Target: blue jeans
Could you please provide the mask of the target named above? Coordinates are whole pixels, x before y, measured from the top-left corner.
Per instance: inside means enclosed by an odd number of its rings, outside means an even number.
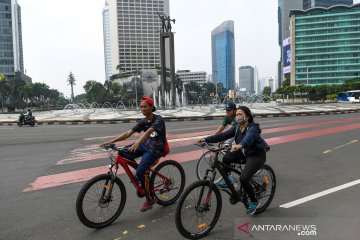
[[[153,165],[160,156],[159,156],[155,153],[151,152],[148,148],[141,143],[138,149],[134,152],[121,152],[120,155],[126,158],[135,162],[135,159],[141,156],[142,156],[142,158],[137,168],[136,169],[136,176],[139,181],[140,181],[141,185],[145,188],[145,174],[146,170],[150,169],[151,165]],[[130,144],[129,147],[131,146]]]

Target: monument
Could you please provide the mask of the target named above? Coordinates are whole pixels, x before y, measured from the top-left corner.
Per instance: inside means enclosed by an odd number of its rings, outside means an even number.
[[[161,101],[161,107],[165,107],[165,97],[166,75],[166,53],[165,42],[168,38],[169,42],[170,67],[171,89],[171,106],[174,107],[176,106],[176,102],[175,71],[175,64],[174,41],[174,33],[170,30],[172,30],[171,22],[175,23],[175,19],[171,19],[170,16],[166,16],[165,14],[159,14],[159,17],[162,23],[160,33],[160,43],[161,75],[161,97],[160,103]]]

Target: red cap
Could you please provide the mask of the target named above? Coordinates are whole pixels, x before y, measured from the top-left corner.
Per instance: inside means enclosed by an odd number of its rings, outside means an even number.
[[[139,101],[142,102],[146,102],[150,105],[153,106],[153,111],[152,109],[153,112],[157,110],[156,109],[154,105],[154,101],[149,97],[145,96]]]

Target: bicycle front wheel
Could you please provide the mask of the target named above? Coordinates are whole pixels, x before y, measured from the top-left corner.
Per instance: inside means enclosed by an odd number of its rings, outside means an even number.
[[[255,214],[260,213],[266,210],[266,209],[270,204],[275,194],[276,186],[276,179],[275,174],[272,168],[268,165],[264,164],[263,167],[258,170],[253,177],[253,179],[257,184],[253,187],[258,200],[260,201],[260,204],[255,213]]]
[[[150,188],[159,205],[167,206],[175,202],[180,196],[184,189],[185,185],[185,173],[183,167],[177,162],[173,160],[166,160],[158,165],[155,169],[151,176],[150,181]]]
[[[223,154],[222,152],[215,152],[207,151],[201,156],[197,163],[196,170],[197,177],[199,180],[203,180],[207,169],[211,169],[211,167],[210,163],[216,159],[222,162]],[[216,179],[214,179],[214,183],[217,183],[223,179],[219,173]]]
[[[122,181],[117,176],[112,185],[111,181],[111,175],[107,174],[103,174],[94,177],[85,184],[80,191],[76,203],[76,210],[79,220],[86,226],[90,228],[102,228],[107,226],[116,220],[124,209],[126,198],[126,190]]]
[[[189,186],[179,200],[175,215],[176,227],[182,236],[189,239],[198,239],[203,237],[209,233],[213,229],[219,218],[222,206],[222,199],[221,194],[216,185],[209,181],[205,180],[201,180],[196,182],[195,182]]]

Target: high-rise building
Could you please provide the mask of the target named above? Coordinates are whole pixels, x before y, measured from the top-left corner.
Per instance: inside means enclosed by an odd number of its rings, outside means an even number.
[[[319,7],[326,7],[326,8],[339,4],[343,5],[347,5],[349,6],[353,4],[353,0],[303,0],[303,9],[306,10],[310,8]]]
[[[0,73],[7,77],[12,78],[19,74],[21,78],[28,82],[31,82],[31,78],[27,77],[24,73],[23,51],[22,42],[21,10],[20,6],[17,2],[17,0],[1,0],[0,3]]]
[[[271,91],[271,93],[273,93],[275,89],[275,88],[274,84],[275,86],[274,78],[270,77],[268,80],[268,87],[270,87]]]
[[[217,27],[211,32],[212,56],[212,74],[215,84],[222,83],[227,92],[219,93],[225,96],[229,94],[229,90],[235,90],[235,53],[234,30],[234,22],[230,20],[224,22]]]
[[[110,73],[109,69],[111,69],[111,75],[115,73],[145,69],[153,69],[160,66],[160,37],[159,33],[161,28],[161,22],[158,14],[165,14],[169,17],[169,0],[107,0],[103,11],[104,31],[104,45],[106,73],[106,78],[109,78]]]
[[[243,66],[239,68],[239,88],[240,92],[244,92],[247,94],[252,94],[256,92],[255,89],[255,85],[257,85],[257,83],[255,83],[254,72],[254,68],[250,66]]]
[[[103,10],[103,29],[104,49],[105,69],[105,79],[109,81],[112,74],[112,70],[111,51],[111,47],[110,28],[110,15],[108,1],[106,0],[105,6]]]
[[[176,73],[181,79],[183,83],[183,84],[187,84],[192,81],[193,81],[199,84],[200,85],[202,85],[207,82],[207,73],[204,71],[191,72],[190,70],[178,70]]]
[[[290,37],[290,29],[289,31],[290,23],[290,18],[289,16],[290,10],[297,9],[302,9],[303,7],[303,1],[301,0],[278,0],[278,43],[280,47],[280,59],[278,63],[278,85],[281,86],[281,84],[284,79],[284,75],[290,73],[284,73],[283,69],[284,67],[283,46],[283,41]]]
[[[324,84],[342,84],[346,80],[357,78],[360,76],[360,29],[359,25],[360,21],[360,4],[356,4],[351,6],[341,6],[339,5],[328,8],[316,7],[305,11],[301,10],[294,10],[290,12],[291,18],[291,55],[291,77],[290,81],[291,85],[305,84],[314,86]]]

